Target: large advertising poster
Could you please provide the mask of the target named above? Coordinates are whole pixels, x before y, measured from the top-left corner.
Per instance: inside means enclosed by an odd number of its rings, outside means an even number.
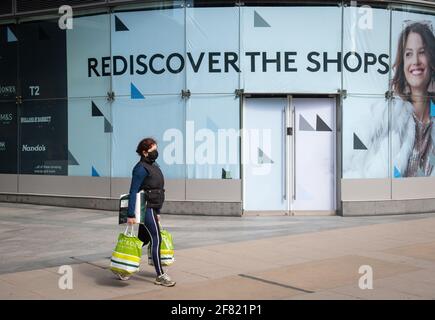
[[[17,120],[17,106],[15,101],[17,86],[17,46],[16,29],[14,25],[5,25],[0,27],[0,160],[0,173],[13,174],[17,174],[17,137],[18,133]]]
[[[111,67],[110,62],[110,15],[105,14],[79,17],[74,18],[73,29],[66,30],[67,64],[68,99],[74,98],[105,97],[110,89],[110,74]],[[94,68],[99,71],[94,73]],[[98,62],[98,65],[94,64]]]
[[[385,22],[390,20],[390,10],[367,7],[351,7],[344,8],[343,13],[343,67],[342,71],[343,79],[343,87],[349,95],[365,94],[366,95],[384,95],[388,89],[389,71],[390,24]]]
[[[0,27],[0,96],[0,100],[6,100],[15,101],[16,92],[17,88],[17,50],[16,25],[4,25]]]
[[[228,7],[224,8],[186,8],[186,40],[187,60],[195,62],[186,68],[186,86],[193,94],[200,93],[227,93],[231,94],[239,87],[240,65],[240,38],[239,29],[240,9],[236,7]]]
[[[20,129],[19,153],[20,155],[19,166],[21,174],[68,175],[67,163],[68,159],[68,130],[67,113],[66,48],[65,31],[60,29],[56,21],[21,23],[18,28],[19,62],[19,77],[22,100],[18,122]]]
[[[111,67],[110,62],[110,33],[110,15],[104,14],[79,17],[74,18],[74,28],[66,31],[67,53],[68,108],[68,174],[74,176],[83,176],[106,177],[111,176],[111,149],[112,129],[111,102],[107,100],[107,94],[110,90],[111,79],[110,74]],[[103,65],[93,65],[98,56],[98,61],[103,61]],[[97,73],[93,74],[94,68]]]
[[[435,15],[420,14],[403,11],[393,11],[392,24],[393,39],[392,46],[392,89],[394,93],[394,98],[391,104],[391,114],[392,174],[394,178],[435,176],[434,166],[435,162],[435,127],[433,123],[435,118],[435,88],[434,84],[435,76],[435,38],[434,34],[435,20]]]
[[[68,154],[69,158],[68,165],[68,174],[72,176],[83,176],[106,177],[111,176],[111,135],[112,131],[111,110],[111,103],[105,98],[94,97],[90,99],[81,98],[68,99]]]
[[[15,102],[4,102],[0,101],[0,169],[0,173],[9,174],[17,174],[17,137],[18,133],[17,122],[17,107]]]
[[[191,118],[198,122],[210,118],[206,111],[220,95],[234,94],[235,90],[241,88],[247,93],[335,93],[342,89],[346,90],[346,97],[343,101],[343,178],[397,178],[435,175],[434,141],[432,120],[435,115],[434,86],[434,15],[365,7],[310,6],[289,7],[185,8],[142,10],[76,17],[73,30],[61,31],[55,21],[32,22],[0,27],[0,98],[1,104],[0,152],[10,152],[1,165],[4,172],[14,172],[13,143],[21,161],[22,174],[63,174],[103,176],[128,176],[131,163],[136,159],[135,152],[125,148],[125,140],[132,146],[140,136],[148,133],[169,146],[171,141],[165,141],[166,130],[177,129],[181,135],[183,158],[187,158],[187,147],[196,144],[188,139],[186,129]],[[216,106],[214,117],[222,128],[240,129],[235,117],[220,116]],[[178,162],[167,167],[172,176],[180,178],[191,171]],[[182,90],[189,90],[192,95],[203,94],[211,99],[181,98]],[[12,105],[19,90],[23,99],[18,111]],[[216,122],[208,120],[204,122],[205,128],[214,131]],[[16,130],[20,132],[21,141],[8,140]],[[114,93],[114,101],[106,100],[108,91]],[[232,100],[230,109],[236,114],[236,103]],[[195,105],[195,113],[188,113]],[[195,177],[211,175],[199,173]],[[161,119],[157,123],[149,119]],[[51,163],[49,168],[43,161]]]
[[[52,100],[40,101],[34,100],[23,103],[19,124],[21,129],[20,158],[20,174],[68,175],[68,168],[67,164],[68,160],[67,131],[67,105],[66,100]]]
[[[19,77],[21,88],[21,95],[23,100],[30,99],[42,99],[67,98],[66,55],[66,41],[65,30],[61,30],[58,25],[57,20],[46,21],[26,23],[20,24],[18,30],[19,56]]]
[[[180,94],[185,85],[185,69],[188,62],[185,58],[185,16],[183,7],[163,10],[150,10],[131,12],[117,12],[111,15],[112,23],[111,38],[112,48],[112,55],[111,60],[113,89],[117,96],[129,96],[133,94],[136,98],[147,94]],[[97,67],[91,71],[91,77],[96,77],[101,69]],[[103,62],[100,57],[95,57],[99,66]]]
[[[241,72],[242,87],[246,92],[273,93],[279,92],[296,93],[337,92],[341,87],[342,56],[341,49],[341,9],[337,6],[329,7],[243,7],[241,21],[241,40],[242,50],[240,59],[242,63]]]
[[[402,11],[392,11],[391,41],[391,73],[389,87],[392,93],[390,98],[380,95],[352,94],[344,100],[343,113],[343,178],[395,178],[435,176],[435,156],[434,152],[435,132],[433,121],[435,115],[434,94],[435,62],[435,44],[434,31],[435,15],[413,13]],[[376,46],[377,42],[370,45]]]

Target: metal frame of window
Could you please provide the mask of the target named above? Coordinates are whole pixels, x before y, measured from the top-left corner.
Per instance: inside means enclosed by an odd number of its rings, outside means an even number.
[[[100,8],[115,7],[121,5],[139,5],[145,7],[149,6],[156,8],[160,6],[167,6],[171,4],[183,2],[186,7],[246,6],[289,6],[302,5],[306,6],[327,5],[340,5],[348,6],[365,4],[376,7],[380,6],[385,7],[389,5],[396,6],[416,6],[430,8],[435,8],[435,2],[430,0],[337,0],[328,0],[326,1],[316,0],[247,0],[186,0],[182,1],[156,0],[82,0],[82,4],[80,0],[75,0],[71,6],[73,9],[82,10]],[[52,0],[47,4],[45,8],[33,10],[20,10],[20,1],[26,1],[30,3],[30,0],[11,0],[12,7],[10,13],[4,13],[0,14],[0,19],[7,18],[53,14],[57,14],[59,6],[66,2],[59,0]],[[40,2],[31,0],[32,4],[28,6],[35,6],[35,2]]]

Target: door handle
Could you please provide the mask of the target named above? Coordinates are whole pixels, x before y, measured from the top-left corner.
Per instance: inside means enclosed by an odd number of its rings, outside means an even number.
[[[283,172],[283,190],[283,199],[286,200],[287,198],[287,149],[286,140],[287,136],[286,123],[286,109],[285,107],[282,111],[282,127],[283,139],[282,143],[283,145],[282,152],[283,164],[282,162]]]
[[[293,139],[292,161],[293,181],[293,200],[296,200],[296,130],[297,132],[296,123],[296,117],[295,108],[293,105],[292,114],[294,130],[292,138],[294,138]]]

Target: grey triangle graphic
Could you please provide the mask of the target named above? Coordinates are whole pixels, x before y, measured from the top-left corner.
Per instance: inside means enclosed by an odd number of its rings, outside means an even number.
[[[68,151],[68,165],[79,165],[79,164],[75,158],[69,150]]]
[[[260,15],[255,11],[254,12],[254,27],[270,27],[270,26],[262,16]]]
[[[274,163],[272,159],[266,155],[262,149],[258,148],[258,163],[261,164]]]
[[[353,137],[353,146],[354,150],[367,150],[367,148],[364,144],[354,132]]]
[[[332,131],[330,127],[321,119],[319,115],[317,115],[316,126],[316,131]]]
[[[299,130],[302,131],[316,131],[300,113],[299,122]]]
[[[105,118],[104,119],[104,131],[105,133],[109,133],[113,132],[113,128],[109,121]]]
[[[99,117],[103,116],[102,112],[100,110],[94,102],[92,100],[92,116],[95,117]]]
[[[115,14],[115,31],[129,31],[128,27],[123,23],[124,22],[120,20],[122,19],[119,19]]]

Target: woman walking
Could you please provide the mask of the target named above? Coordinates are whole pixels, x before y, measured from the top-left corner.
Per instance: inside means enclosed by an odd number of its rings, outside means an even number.
[[[136,195],[139,191],[144,190],[147,203],[145,218],[145,223],[139,225],[139,229],[138,238],[144,243],[143,246],[147,245],[151,240],[151,253],[153,262],[157,276],[154,283],[160,285],[170,287],[176,285],[164,271],[161,264],[160,251],[161,238],[159,225],[160,211],[164,201],[164,177],[159,167],[155,161],[158,157],[157,144],[155,140],[151,138],[145,138],[139,142],[136,151],[140,157],[140,161],[133,168],[128,211],[128,218],[127,223],[132,224],[136,223],[134,211],[136,202]],[[127,280],[130,278],[120,276],[120,280]]]

